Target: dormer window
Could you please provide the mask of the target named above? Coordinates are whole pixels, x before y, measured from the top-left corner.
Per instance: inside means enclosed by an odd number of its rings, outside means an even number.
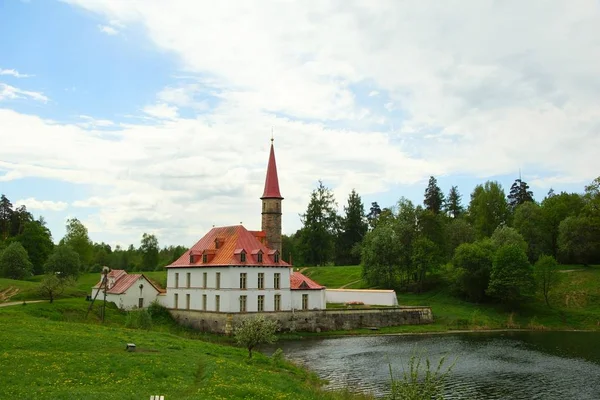
[[[246,262],[246,254],[245,252],[241,252],[240,255],[240,261],[242,262]]]
[[[202,262],[205,263],[209,262],[208,261],[208,256],[207,254],[203,254],[202,258]]]
[[[190,253],[189,258],[189,263],[192,264],[194,263],[194,258],[193,254]]]
[[[263,255],[260,251],[257,255],[257,261],[258,263],[262,263],[263,261]]]
[[[279,263],[279,254],[277,253],[276,252],[273,256],[274,261],[275,263]]]

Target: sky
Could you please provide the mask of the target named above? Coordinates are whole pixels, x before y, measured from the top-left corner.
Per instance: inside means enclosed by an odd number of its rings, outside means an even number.
[[[382,207],[392,206],[403,196],[420,205],[429,176],[435,176],[444,193],[456,184],[466,204],[475,185],[497,180],[507,192],[520,173],[540,201],[549,190],[578,192],[600,174],[600,1],[434,0],[405,1],[303,0],[212,1],[188,0],[0,0],[0,191],[16,205],[25,204],[31,213],[45,218],[56,242],[64,235],[66,219],[76,217],[87,226],[92,241],[138,246],[144,232],[156,234],[162,245],[192,245],[213,226],[243,224],[249,229],[260,229],[261,197],[273,131],[283,205],[283,233],[291,234],[301,227],[301,217],[319,180],[333,190],[341,212],[352,188],[360,194],[367,210],[375,200]]]

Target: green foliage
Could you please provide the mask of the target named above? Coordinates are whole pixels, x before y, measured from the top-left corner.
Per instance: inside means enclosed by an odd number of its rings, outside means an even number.
[[[319,181],[319,185],[311,194],[311,198],[307,209],[305,213],[301,215],[301,220],[303,225],[300,235],[300,249],[303,255],[304,262],[308,265],[325,265],[333,260],[334,252],[334,243],[338,225],[338,218],[336,212],[337,207],[332,190],[323,185],[322,181]]]
[[[367,283],[374,286],[392,288],[396,287],[398,274],[402,257],[402,244],[396,232],[390,224],[378,224],[375,229],[367,234],[362,249],[362,254],[363,276]]]
[[[441,358],[436,368],[434,370],[428,357],[426,358],[423,366],[422,356],[412,355],[409,361],[408,370],[404,370],[402,378],[398,379],[394,377],[391,365],[389,367],[391,383],[391,392],[387,399],[394,400],[441,400],[444,398],[443,393],[444,386],[452,369],[456,363],[456,361],[443,371],[445,356]]]
[[[234,330],[234,337],[236,342],[240,345],[245,347],[248,351],[248,357],[252,359],[252,351],[257,345],[265,343],[274,343],[277,339],[276,334],[278,327],[277,321],[265,319],[261,314],[260,316],[249,318],[242,321]]]
[[[91,265],[93,253],[93,244],[89,237],[87,228],[76,218],[67,219],[66,229],[66,233],[63,239],[61,239],[60,244],[69,246],[78,254],[81,265],[85,268],[89,267]]]
[[[442,210],[444,203],[444,196],[441,190],[437,184],[436,177],[430,176],[427,188],[426,187],[424,202],[425,208],[435,214],[439,214]]]
[[[9,236],[11,231],[11,227],[13,210],[12,208],[13,206],[9,199],[3,194],[0,197],[0,241],[6,240]]]
[[[128,312],[126,318],[125,327],[132,329],[137,329],[150,330],[152,327],[152,316],[150,312],[146,309],[136,309]]]
[[[368,224],[370,228],[370,229],[374,229],[377,224],[378,219],[381,213],[382,213],[382,209],[381,208],[377,202],[372,202],[371,205],[369,212],[367,215]]]
[[[155,235],[151,234],[144,233],[142,237],[141,242],[140,251],[142,255],[142,264],[141,266],[143,271],[151,271],[155,270],[158,265],[159,253],[159,249],[158,240]]]
[[[419,287],[418,288],[420,292],[423,288],[423,284],[427,272],[437,268],[441,262],[441,257],[438,246],[425,236],[419,236],[414,242],[411,255],[412,265],[415,275],[415,280]]]
[[[272,355],[271,357],[275,363],[276,365],[280,365],[283,362],[284,358],[284,354],[282,349],[280,348],[278,348]]]
[[[488,286],[493,262],[493,246],[489,239],[472,243],[465,243],[460,245],[456,250],[453,258],[452,263],[457,272],[455,276],[457,290],[470,301],[475,302],[481,302],[485,297],[485,292]]]
[[[25,223],[22,232],[15,239],[21,243],[27,252],[30,259],[33,265],[33,273],[37,275],[43,273],[43,267],[54,247],[50,230],[45,225],[43,221],[29,221]]]
[[[491,237],[491,242],[494,250],[496,250],[503,246],[511,245],[515,245],[525,252],[527,252],[528,248],[528,244],[523,237],[516,229],[506,226],[499,226],[494,232]]]
[[[552,250],[551,247],[551,235],[541,207],[537,204],[533,202],[526,202],[516,207],[513,217],[513,227],[522,235],[528,246],[527,252],[530,262],[534,262],[543,254],[550,254]]]
[[[336,242],[335,251],[336,255],[335,260],[335,265],[351,265],[360,263],[360,253],[356,254],[353,250],[356,245],[361,243],[367,231],[368,227],[363,204],[361,198],[355,190],[352,190],[348,199],[348,203],[344,208],[345,215],[340,218],[340,230]]]
[[[41,297],[48,299],[52,304],[56,297],[61,295],[68,287],[74,286],[74,280],[68,277],[66,278],[61,278],[54,273],[50,273],[45,275],[41,281],[38,289]]]
[[[533,193],[529,189],[528,184],[520,179],[516,179],[511,187],[508,197],[507,195],[509,208],[514,211],[516,207],[527,202],[534,202]]]
[[[12,279],[23,279],[32,275],[33,265],[29,260],[27,252],[19,242],[12,242],[0,255],[0,273],[2,277]]]
[[[596,220],[582,215],[577,217],[568,217],[561,222],[559,226],[559,235],[558,239],[559,253],[559,259],[565,263],[581,263],[585,265],[600,261],[600,219]]]
[[[542,213],[545,221],[544,225],[548,231],[550,238],[551,254],[557,259],[559,250],[559,229],[560,223],[568,217],[573,217],[579,215],[584,206],[584,201],[581,195],[574,193],[561,192],[559,195],[553,194],[548,196],[542,201],[541,206]]]
[[[533,271],[524,249],[515,244],[509,244],[501,247],[496,251],[493,262],[489,285],[486,293],[490,296],[509,306],[513,307],[533,296],[534,292],[534,286]]]
[[[46,273],[60,273],[61,278],[72,277],[76,278],[81,273],[81,265],[78,253],[73,250],[69,245],[61,244],[57,246],[49,257],[44,267]]]
[[[444,207],[445,212],[449,217],[454,219],[460,217],[464,212],[464,208],[461,202],[462,201],[462,197],[458,191],[458,186],[452,186],[447,197],[446,196],[446,201]]]
[[[555,287],[559,280],[558,271],[558,264],[554,257],[545,255],[547,256],[540,256],[534,266],[534,277],[539,291],[543,294],[546,304],[550,307],[549,297],[550,291]]]
[[[503,188],[498,182],[492,181],[488,181],[483,185],[477,185],[471,195],[471,199],[468,210],[470,220],[480,238],[491,236],[495,229],[502,224],[507,222],[509,214],[508,206]]]
[[[444,226],[444,231],[446,250],[446,257],[451,259],[457,247],[464,243],[471,243],[475,241],[476,233],[471,224],[464,218],[454,218],[446,223]]]

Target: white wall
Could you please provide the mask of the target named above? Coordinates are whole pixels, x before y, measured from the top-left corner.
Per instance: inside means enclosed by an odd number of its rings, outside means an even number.
[[[139,304],[139,298],[144,298],[144,308],[148,307],[157,297],[159,293],[144,277],[140,277],[132,286],[130,286],[126,292],[122,294],[112,294],[108,293],[106,298],[108,302],[114,302],[120,309],[128,309],[137,308]],[[104,301],[104,296],[103,291],[98,289],[92,289],[92,299],[96,294],[99,290],[100,292],[96,298],[96,301]],[[140,284],[143,284],[143,289],[139,288]]]
[[[302,310],[302,295],[307,293],[308,297],[308,310],[319,309],[326,309],[326,303],[325,290],[291,290],[292,300],[292,305],[293,309],[298,310]]]
[[[345,303],[354,301],[358,301],[362,302],[366,305],[377,305],[394,306],[398,305],[397,297],[394,290],[370,290],[348,289],[326,289],[326,303]]]
[[[167,294],[164,303],[168,308],[175,308],[175,294],[178,294],[178,309],[187,309],[187,295],[190,294],[190,310],[203,310],[203,295],[207,295],[207,306],[206,311],[216,311],[216,295],[220,295],[220,312],[239,312],[239,296],[247,296],[246,311],[251,312],[258,312],[258,295],[264,296],[264,311],[274,311],[274,300],[275,294],[281,294],[281,310],[290,310],[292,306],[290,287],[290,280],[291,268],[287,267],[203,267],[199,268],[169,268],[167,278]],[[240,273],[246,273],[246,290],[240,290]],[[258,289],[258,273],[264,273],[264,289]],[[274,289],[274,273],[280,273],[280,289]],[[216,289],[216,275],[218,271],[221,275],[220,289]],[[203,287],[203,273],[207,273],[207,287]],[[187,273],[190,273],[190,284],[187,288]],[[178,274],[178,283],[176,286],[176,274]]]

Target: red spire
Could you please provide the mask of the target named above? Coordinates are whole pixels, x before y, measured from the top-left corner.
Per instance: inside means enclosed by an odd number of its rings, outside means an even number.
[[[273,142],[272,140],[269,159],[267,172],[265,182],[264,192],[261,199],[270,198],[283,199],[280,193],[277,171]]]

